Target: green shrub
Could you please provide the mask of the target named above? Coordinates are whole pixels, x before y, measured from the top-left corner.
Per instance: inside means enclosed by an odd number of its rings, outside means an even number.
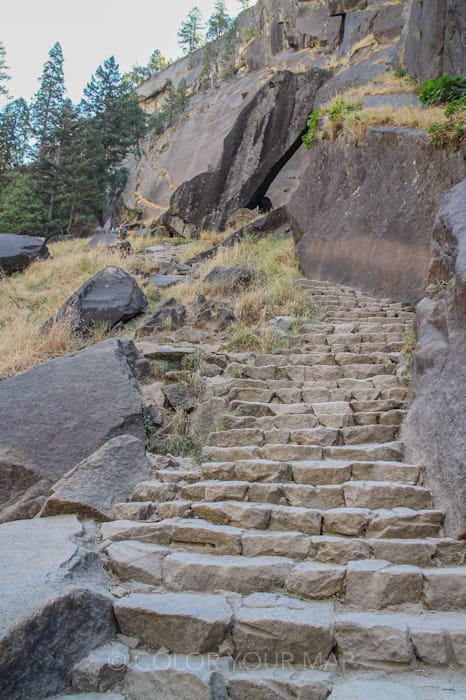
[[[419,94],[420,102],[424,105],[433,105],[446,104],[466,97],[466,76],[462,76],[452,77],[447,74],[444,74],[437,79],[429,79],[422,83]]]
[[[318,124],[320,116],[320,109],[316,108],[311,114],[307,122],[307,132],[303,135],[302,139],[303,143],[308,150],[312,150],[311,149],[317,136],[317,132]]]

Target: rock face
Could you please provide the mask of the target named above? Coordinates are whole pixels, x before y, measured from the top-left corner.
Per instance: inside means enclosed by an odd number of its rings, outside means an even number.
[[[53,490],[42,511],[42,516],[47,516],[72,513],[101,520],[111,519],[114,504],[127,500],[138,483],[150,477],[152,469],[146,456],[143,442],[130,435],[123,435],[111,439],[92,455],[81,462],[70,472],[54,485]]]
[[[74,332],[82,332],[88,330],[98,323],[104,323],[113,326],[120,322],[125,322],[144,311],[148,303],[145,296],[132,276],[122,269],[115,266],[108,266],[97,273],[80,287],[65,303],[43,327],[44,331],[54,323],[69,318]]]
[[[0,234],[0,270],[7,274],[11,274],[15,272],[24,270],[32,261],[38,258],[49,258],[49,252],[44,238],[13,234]]]
[[[82,460],[94,452],[110,439],[118,435],[129,434],[145,440],[142,403],[133,372],[133,363],[137,353],[133,342],[111,339],[79,352],[52,360],[25,373],[0,382],[0,492],[0,521],[32,516],[37,513],[51,485]]]
[[[466,7],[463,0],[438,0],[434,2],[420,2],[415,0],[411,2],[405,40],[404,61],[407,72],[420,80],[425,80],[430,77],[436,78],[445,72],[455,76],[466,73]]]
[[[326,279],[359,287],[369,292],[416,303],[423,296],[430,260],[430,236],[437,207],[444,189],[462,180],[466,173],[463,153],[434,148],[424,131],[389,127],[379,127],[370,130],[359,144],[340,138],[335,141],[316,142],[311,151],[298,152],[274,184],[274,197],[281,187],[297,244],[297,254],[304,272],[311,278]],[[292,193],[283,194],[289,188],[289,174],[299,184]]]
[[[12,700],[40,700],[64,689],[68,682],[71,667],[93,649],[115,633],[111,597],[104,591],[99,559],[94,547],[84,543],[89,539],[75,515],[54,518],[7,523],[0,526],[0,559],[1,563],[0,604],[0,697]]]
[[[227,221],[236,210],[244,207],[251,208],[258,206],[264,197],[269,185],[283,164],[301,144],[301,137],[317,91],[329,74],[319,69],[313,69],[303,74],[281,71],[272,76],[259,90],[251,101],[244,107],[224,140],[219,166],[211,172],[204,172],[189,181],[185,181],[174,193],[170,202],[170,209],[162,218],[164,224],[176,232],[188,237],[196,237],[202,227],[214,225],[224,228]]]
[[[116,237],[109,233],[101,232],[92,237],[86,246],[86,250],[93,250],[99,248],[105,248],[112,252],[119,252],[125,255],[132,254],[133,250],[128,240],[118,240]]]
[[[404,436],[411,455],[425,465],[437,499],[447,513],[447,528],[457,535],[465,536],[466,528],[466,496],[465,473],[466,436],[463,419],[466,414],[466,179],[446,194],[442,201],[435,224],[433,238],[433,255],[429,275],[431,296],[422,300],[417,309],[417,329],[418,341],[415,357],[414,399],[404,427]]]

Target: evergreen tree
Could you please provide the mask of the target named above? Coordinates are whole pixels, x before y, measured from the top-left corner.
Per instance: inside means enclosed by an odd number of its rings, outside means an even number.
[[[0,230],[4,232],[34,235],[42,235],[46,224],[46,211],[42,201],[35,189],[32,175],[28,172],[15,171],[8,174],[5,182],[0,192]]]
[[[65,89],[63,67],[64,60],[61,46],[57,41],[49,53],[49,59],[44,65],[39,88],[33,99],[30,110],[33,141],[32,149],[33,167],[33,172],[35,180],[35,190],[40,197],[47,212],[47,223],[44,235],[48,236],[54,233],[55,206],[59,175],[61,152],[61,140],[63,132],[63,119],[69,102],[65,98]]]
[[[61,46],[57,41],[49,53],[49,59],[44,65],[39,88],[33,99],[30,110],[31,116],[31,126],[35,144],[35,155],[39,159],[45,154],[48,148],[54,145],[52,135],[59,128],[65,96],[65,89],[63,67],[64,60]]]
[[[6,51],[2,41],[0,41],[0,95],[8,96],[8,90],[5,84],[10,78],[8,72],[8,68],[6,64]]]
[[[147,66],[148,72],[150,76],[154,75],[161,71],[165,69],[170,65],[170,61],[165,58],[159,49],[154,50],[149,59]]]
[[[178,42],[185,54],[189,53],[201,47],[204,43],[204,29],[202,15],[200,11],[196,6],[189,13],[186,19],[181,25],[180,29],[178,32]]]
[[[30,135],[29,112],[28,106],[24,98],[20,98],[7,104],[0,116],[0,176],[7,171],[21,166],[25,163],[26,155],[28,150]]]
[[[214,7],[213,13],[209,19],[206,37],[208,41],[214,41],[229,31],[233,24],[233,20],[229,15],[226,8],[226,4],[225,0],[216,0]]]
[[[125,171],[121,164],[126,154],[137,145],[139,140],[146,133],[146,118],[138,103],[137,97],[120,72],[114,57],[110,57],[97,70],[84,90],[84,96],[80,108],[85,120],[84,128],[81,137],[84,159],[88,162],[90,178],[96,186],[95,196],[92,206],[102,224],[102,220],[105,198],[123,186],[125,179]],[[88,153],[92,153],[92,162],[88,157]]]

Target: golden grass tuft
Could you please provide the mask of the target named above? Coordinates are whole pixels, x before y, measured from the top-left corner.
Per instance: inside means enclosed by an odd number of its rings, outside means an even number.
[[[363,110],[351,113],[346,116],[343,127],[343,132],[355,137],[357,140],[363,137],[370,128],[378,126],[393,126],[420,129],[427,129],[431,122],[443,118],[444,110],[438,107],[423,108],[411,106],[396,107],[388,105],[378,107],[363,109]]]
[[[278,338],[276,331],[267,325],[267,321],[278,315],[288,315],[308,319],[313,318],[319,313],[309,293],[298,288],[295,282],[301,275],[294,253],[294,242],[269,236],[256,241],[252,238],[245,238],[234,247],[220,250],[216,257],[206,261],[201,265],[199,277],[195,282],[182,284],[166,292],[167,295],[173,296],[180,302],[188,305],[195,302],[199,294],[225,302],[233,309],[238,321],[232,333],[236,338],[236,347],[246,350],[253,349],[269,348]],[[239,265],[253,268],[256,274],[255,281],[249,286],[234,292],[225,289],[220,285],[207,284],[202,281],[215,266],[229,267]]]

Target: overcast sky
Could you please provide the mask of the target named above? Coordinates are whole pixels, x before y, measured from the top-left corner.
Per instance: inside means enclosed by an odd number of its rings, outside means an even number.
[[[215,0],[30,0],[9,0],[1,9],[0,38],[6,50],[6,58],[12,78],[7,85],[13,98],[24,97],[28,101],[37,90],[43,66],[54,43],[58,40],[63,48],[65,80],[69,96],[75,103],[80,100],[83,89],[98,66],[109,56],[114,55],[123,73],[136,64],[145,65],[154,49],[159,48],[167,58],[175,58],[182,53],[177,43],[177,32],[181,23],[193,6],[197,5],[206,19],[210,16]],[[236,15],[240,8],[239,0],[226,0],[231,15]]]

